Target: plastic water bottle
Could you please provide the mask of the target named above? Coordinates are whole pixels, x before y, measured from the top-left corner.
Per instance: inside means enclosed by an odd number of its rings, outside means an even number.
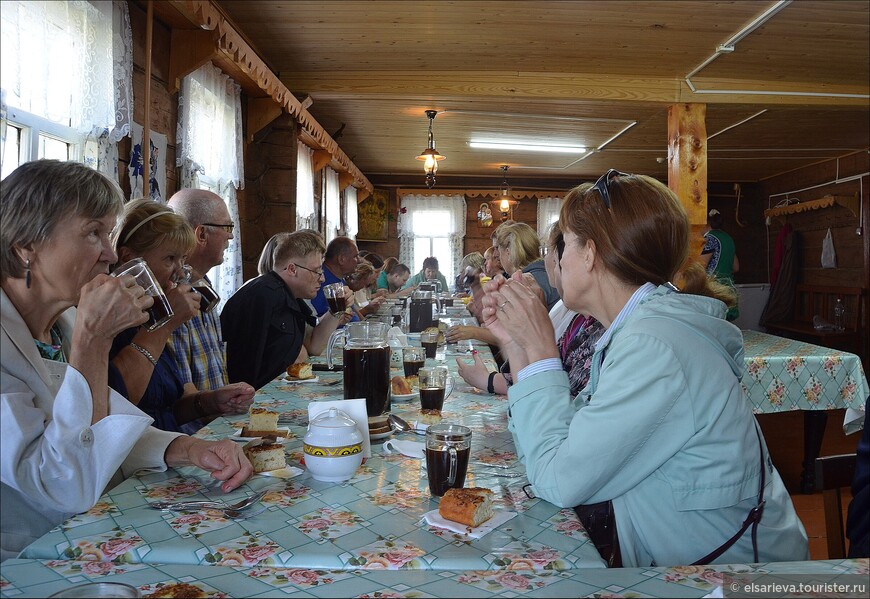
[[[835,305],[834,310],[834,323],[837,329],[841,331],[845,330],[845,307],[843,303],[841,298],[838,298]]]

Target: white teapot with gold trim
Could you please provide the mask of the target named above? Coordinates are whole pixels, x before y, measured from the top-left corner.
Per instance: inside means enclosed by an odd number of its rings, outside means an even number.
[[[333,407],[321,413],[310,422],[303,443],[305,465],[314,479],[327,482],[342,482],[351,478],[362,463],[363,455],[363,436],[358,429],[355,421],[342,411]]]

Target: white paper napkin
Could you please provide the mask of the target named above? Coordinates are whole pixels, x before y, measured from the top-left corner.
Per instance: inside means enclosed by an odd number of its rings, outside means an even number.
[[[391,439],[383,443],[383,450],[386,454],[397,452],[411,458],[422,459],[425,457],[425,444],[421,442],[410,441],[406,440]]]
[[[714,598],[716,599],[724,597],[724,591],[722,586],[716,586],[713,591],[706,595],[704,595],[702,599],[710,598]]]
[[[362,446],[364,459],[371,457],[371,450],[370,437],[365,399],[363,398],[352,399],[310,402],[308,406],[309,423],[320,414],[334,407],[341,410],[356,422],[357,427],[363,438]]]
[[[424,514],[423,519],[429,525],[459,533],[475,539],[479,539],[504,523],[516,516],[516,512],[506,511],[496,511],[493,517],[474,529],[460,523],[448,520],[440,516],[438,510],[434,510]]]

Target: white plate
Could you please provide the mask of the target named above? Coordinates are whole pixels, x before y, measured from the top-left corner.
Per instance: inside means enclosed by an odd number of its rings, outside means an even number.
[[[284,375],[282,378],[283,381],[289,383],[312,383],[319,382],[319,376],[315,375],[313,378],[305,379],[300,379],[292,378],[288,375]]]
[[[245,437],[241,436],[242,428],[235,428],[233,433],[229,437],[231,440],[245,442],[260,438],[261,437]],[[274,443],[280,444],[284,444],[287,439],[288,438],[280,435]],[[279,428],[276,432],[281,432],[289,434],[289,429],[283,428]]]
[[[419,392],[413,392],[409,394],[391,394],[391,400],[399,402],[406,402],[411,400],[414,398],[419,396]]]
[[[370,433],[370,439],[373,440],[378,440],[385,439],[393,435],[393,431],[391,430],[381,433],[374,434]]]

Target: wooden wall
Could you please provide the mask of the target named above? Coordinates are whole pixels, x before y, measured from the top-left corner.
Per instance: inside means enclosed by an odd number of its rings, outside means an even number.
[[[245,191],[239,202],[239,214],[241,229],[241,242],[243,262],[243,276],[245,280],[257,276],[257,265],[262,249],[271,236],[279,232],[296,230],[296,201],[297,143],[298,127],[294,118],[284,113],[256,134],[253,141],[245,147]]]
[[[772,255],[778,233],[786,221],[800,236],[800,259],[798,282],[816,285],[858,287],[863,289],[861,313],[858,318],[861,343],[861,356],[866,370],[870,361],[870,242],[866,225],[870,220],[870,199],[866,195],[870,188],[870,156],[865,150],[840,159],[822,162],[810,168],[797,170],[765,181],[762,187],[766,204],[769,195],[790,192],[787,196],[806,201],[822,198],[826,195],[856,195],[865,194],[863,205],[859,204],[859,211],[863,212],[863,218],[838,205],[828,208],[773,218],[765,242]],[[830,227],[837,260],[837,268],[821,268],[822,242]],[[779,195],[769,200],[771,207],[786,196]],[[859,175],[863,175],[855,180],[840,183],[836,181]],[[804,191],[793,191],[811,188]]]
[[[154,18],[152,36],[150,130],[167,136],[167,150],[164,159],[166,163],[166,187],[163,198],[168,199],[178,188],[177,170],[175,166],[176,156],[176,130],[178,115],[178,95],[168,93],[168,79],[171,33],[170,27]],[[145,118],[145,67],[147,60],[145,53],[146,11],[134,2],[128,2],[131,22],[133,49],[133,83],[134,105],[133,118],[136,123],[143,126]],[[128,168],[131,149],[131,140],[126,136],[119,144],[119,177],[121,186],[128,198],[130,191]]]

